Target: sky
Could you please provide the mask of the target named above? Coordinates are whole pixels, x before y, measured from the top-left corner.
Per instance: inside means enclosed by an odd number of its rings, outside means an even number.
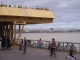
[[[57,28],[66,29],[72,29],[72,28],[76,29],[80,29],[80,0],[0,0],[0,3],[6,4],[10,5],[8,4],[13,5],[21,5],[25,6],[25,5],[29,8],[39,6],[39,7],[43,7],[47,8],[45,7],[50,8],[48,9],[52,11],[52,12],[56,17],[57,18],[53,20],[53,23],[45,24],[40,24],[36,25],[38,24],[34,25],[26,25],[25,28],[28,29],[46,29],[50,28],[59,29]]]

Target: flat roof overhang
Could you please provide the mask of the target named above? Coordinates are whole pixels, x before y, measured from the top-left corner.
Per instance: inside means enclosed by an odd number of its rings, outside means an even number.
[[[33,17],[25,17],[13,16],[0,16],[0,24],[4,24],[2,23],[9,24],[34,24],[47,23],[52,23],[53,22],[53,18],[45,18]]]

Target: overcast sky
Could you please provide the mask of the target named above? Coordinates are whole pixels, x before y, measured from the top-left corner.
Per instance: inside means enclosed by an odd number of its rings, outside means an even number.
[[[60,28],[58,27],[63,28],[74,28],[72,27],[76,28],[80,28],[80,0],[0,0],[1,3],[15,5],[16,4],[17,5],[21,5],[25,6],[25,5],[30,8],[31,7],[36,7],[37,6],[42,7],[46,7],[50,9],[56,17],[56,20],[55,18],[52,24],[44,24],[40,25],[42,24],[38,25],[32,25],[28,26],[30,25],[24,27],[27,28],[36,28],[34,27],[38,28],[36,27],[41,28],[52,28],[50,27],[55,28]]]

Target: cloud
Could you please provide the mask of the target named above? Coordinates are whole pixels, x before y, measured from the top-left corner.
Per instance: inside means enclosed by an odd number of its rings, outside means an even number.
[[[50,28],[57,29],[61,28],[59,29],[74,29],[72,28],[76,29],[80,29],[80,21],[76,21],[76,22],[69,23],[63,22],[56,22],[48,24],[42,24],[30,25],[26,25],[25,28],[28,29],[49,29]]]
[[[33,0],[31,1],[26,2],[23,4],[27,4],[25,5],[32,7],[40,6],[45,7],[45,5],[52,2],[54,0]]]

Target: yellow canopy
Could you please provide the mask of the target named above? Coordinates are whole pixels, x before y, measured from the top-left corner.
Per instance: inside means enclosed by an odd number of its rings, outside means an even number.
[[[1,15],[4,16],[16,16],[29,17],[35,17],[48,18],[55,18],[54,14],[50,11],[44,10],[39,10],[31,9],[19,8],[6,7],[0,7],[0,17]]]

